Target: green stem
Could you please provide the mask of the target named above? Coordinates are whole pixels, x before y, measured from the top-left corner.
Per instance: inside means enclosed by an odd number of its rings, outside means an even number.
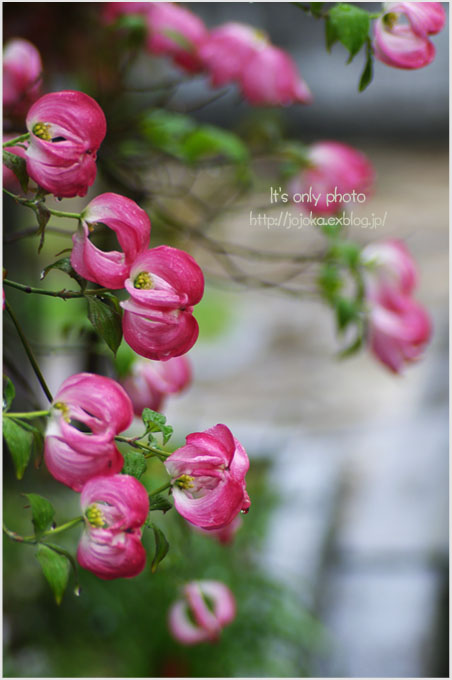
[[[172,486],[172,482],[170,481],[168,482],[149,493],[149,496],[153,496],[156,495],[169,488]]]
[[[4,193],[5,193],[18,202],[23,205],[32,209],[36,212],[38,208],[37,203],[35,199],[31,200],[25,198],[19,195],[15,194],[11,192],[5,188],[3,188]],[[51,215],[68,218],[74,219],[81,220],[81,213],[76,213],[68,212],[52,209],[46,206],[44,207]]]
[[[39,540],[44,537],[50,536],[67,530],[75,526],[84,520],[83,516],[80,516],[50,530],[43,532],[39,538]],[[8,537],[17,542],[32,544],[36,544],[38,542],[38,538],[35,536],[21,536],[15,532],[10,530],[3,523],[3,531]]]
[[[10,147],[15,145],[23,141],[25,141],[29,139],[30,135],[31,134],[27,132],[15,138],[4,143],[3,144],[3,148]]]
[[[32,419],[40,417],[50,415],[50,410],[42,410],[44,411],[39,411],[19,413],[3,413],[3,417],[7,417],[25,419]]]
[[[51,403],[53,398],[43,376],[29,344],[13,311],[7,300],[5,298],[5,307],[15,327],[22,342],[23,346],[32,366],[36,376],[46,396]]]
[[[138,448],[150,453],[144,456],[149,457],[157,456],[165,458],[170,457],[171,453],[158,448],[143,444],[137,441],[132,438],[128,438],[119,435],[115,437],[116,442],[117,441],[125,443],[134,448]]]
[[[64,289],[61,291],[51,291],[25,285],[4,278],[3,284],[29,294],[38,294],[67,299],[82,298],[87,295],[94,295],[106,292],[110,292],[110,289],[106,288],[92,289],[86,290],[82,292],[74,291],[68,291]]]

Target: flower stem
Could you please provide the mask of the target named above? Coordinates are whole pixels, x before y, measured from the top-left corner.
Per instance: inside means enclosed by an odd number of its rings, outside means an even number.
[[[56,533],[60,533],[74,527],[78,524],[84,520],[83,516],[79,516],[61,525],[49,530],[42,533],[39,539],[56,534]],[[38,538],[35,536],[21,536],[15,532],[7,528],[5,524],[3,524],[3,532],[11,539],[17,542],[32,544],[36,544],[38,542]]]
[[[32,366],[36,376],[46,396],[51,403],[53,398],[43,376],[29,344],[13,311],[7,300],[5,298],[5,307],[15,327],[22,342],[23,346]]]
[[[48,536],[60,533],[67,530],[72,528],[84,520],[83,516],[79,516],[61,525],[47,531],[42,534],[42,536]]]
[[[25,141],[29,139],[30,135],[31,134],[27,132],[15,138],[4,143],[3,144],[3,148],[10,147],[15,145],[23,141]]]
[[[169,488],[172,486],[172,482],[170,481],[168,482],[149,493],[149,496],[153,496],[156,495]]]
[[[67,299],[82,298],[87,295],[93,295],[100,294],[104,292],[110,292],[110,289],[106,288],[92,289],[86,290],[82,292],[76,291],[72,291],[63,289],[62,291],[51,291],[25,285],[4,278],[3,284],[29,294],[38,294],[61,298],[62,299]]]
[[[28,412],[20,413],[13,413],[9,412],[7,413],[3,413],[3,417],[7,417],[25,419],[32,419],[40,417],[49,415],[51,411],[47,410],[43,410],[41,411]]]
[[[30,200],[18,195],[11,192],[4,187],[2,191],[21,204],[32,209],[36,212],[38,208],[37,203],[35,199]],[[81,214],[77,213],[67,212],[53,209],[46,206],[45,208],[51,215],[68,218],[74,219],[81,220]]]

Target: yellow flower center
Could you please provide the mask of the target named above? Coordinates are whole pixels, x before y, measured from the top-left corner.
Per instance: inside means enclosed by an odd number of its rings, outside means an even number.
[[[194,477],[191,476],[186,474],[183,474],[177,479],[175,483],[179,488],[183,489],[187,489],[194,488],[194,484],[193,483]]]
[[[70,411],[68,406],[63,402],[56,402],[53,406],[54,406],[54,408],[59,410],[62,412],[63,418],[65,421],[69,423],[71,419],[70,416]]]
[[[396,23],[398,19],[398,14],[393,12],[388,12],[390,13],[386,13],[383,17],[383,21],[385,25],[389,30],[393,28],[393,27]]]
[[[85,516],[90,525],[96,528],[102,528],[106,526],[106,523],[99,507],[95,503],[87,508],[86,513],[85,511]]]
[[[134,287],[138,289],[148,290],[153,288],[153,283],[151,275],[148,272],[144,271],[139,273],[136,277],[134,281]]]
[[[33,126],[32,131],[35,136],[44,140],[49,141],[52,139],[50,132],[50,125],[42,122],[38,122]]]

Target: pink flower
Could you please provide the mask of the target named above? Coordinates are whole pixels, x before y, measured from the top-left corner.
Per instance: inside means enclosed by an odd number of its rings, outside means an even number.
[[[289,193],[296,204],[317,215],[334,215],[345,204],[351,201],[362,204],[369,192],[374,179],[374,172],[370,163],[362,153],[342,143],[331,141],[326,141],[313,144],[310,148],[308,155],[309,166],[292,179],[288,188]]]
[[[147,48],[152,54],[170,56],[177,65],[189,72],[198,72],[202,67],[197,51],[207,37],[207,30],[201,19],[182,6],[169,2],[151,2],[147,13],[148,29]]]
[[[146,560],[146,553],[141,542],[141,528],[147,518],[149,510],[149,499],[146,490],[138,480],[131,476],[118,474],[107,477],[99,476],[91,479],[85,484],[81,492],[81,506],[85,521],[85,530],[78,546],[77,559],[82,567],[91,571],[101,578],[107,580],[124,577],[130,578],[136,576],[143,570]]]
[[[29,107],[39,96],[41,85],[42,62],[39,52],[33,44],[23,39],[14,39],[6,43],[3,54],[3,105],[6,112],[15,115],[25,114]]]
[[[369,320],[369,343],[373,352],[379,360],[395,373],[401,373],[406,363],[412,362],[419,358],[431,335],[431,324],[428,314],[421,305],[408,296],[400,293],[386,291],[381,293],[377,300],[372,301]]]
[[[403,242],[395,239],[389,239],[382,242],[369,244],[361,251],[361,260],[370,268],[366,277],[369,297],[371,288],[395,288],[404,294],[408,295],[412,293],[417,284],[418,278],[416,263]]]
[[[14,172],[4,165],[3,166],[3,187],[16,194],[22,194],[22,189],[20,183]],[[26,154],[26,150],[21,146],[13,146],[7,147],[4,150],[15,155],[25,158]],[[3,138],[3,142],[6,142],[19,136],[19,132],[15,134],[5,134]]]
[[[205,42],[200,46],[199,55],[205,66],[210,72],[212,86],[218,87],[235,80],[239,80],[246,65],[258,50],[268,45],[268,41],[262,32],[248,25],[232,22],[223,25],[211,31]]]
[[[145,212],[133,201],[123,196],[112,193],[104,193],[92,200],[83,211],[81,229],[73,237],[74,246],[71,257],[71,263],[76,272],[88,280],[109,288],[118,289],[124,287],[124,283],[129,274],[131,265],[140,253],[148,247],[149,243],[151,226],[149,218]],[[102,223],[114,231],[123,252],[113,251],[107,253],[100,250],[90,241],[89,237],[97,223]]]
[[[145,15],[148,13],[150,2],[129,2],[108,2],[102,4],[102,19],[108,24],[113,22],[120,16],[132,14],[140,14]]]
[[[187,356],[179,356],[164,362],[141,359],[134,362],[131,374],[122,381],[123,386],[131,399],[135,414],[140,417],[144,408],[149,408],[156,411],[160,411],[163,405],[167,395],[180,392],[187,388],[191,380],[191,367]]]
[[[206,641],[213,642],[217,641],[223,627],[229,623],[235,618],[236,610],[235,600],[230,590],[222,582],[205,580],[207,581],[196,581],[186,584],[183,590],[184,599],[174,603],[169,610],[168,621],[170,631],[174,638],[182,644],[191,645]]]
[[[173,489],[175,507],[184,518],[193,524],[204,529],[219,529],[231,523],[241,510],[246,512],[250,505],[250,500],[246,491],[245,476],[250,464],[245,449],[225,425],[219,424],[203,432],[190,434],[186,438],[186,445],[173,453],[165,463],[168,472],[174,480]]]
[[[198,336],[198,325],[192,313],[194,305],[201,300],[204,288],[204,279],[201,269],[190,255],[183,251],[166,246],[160,246],[141,253],[132,265],[129,278],[125,282],[125,286],[131,297],[120,305],[125,309],[123,320],[124,338],[133,350],[147,358],[157,360],[165,360],[186,353],[194,344]]]
[[[79,492],[84,484],[94,476],[115,474],[121,470],[123,463],[123,458],[116,446],[114,440],[115,436],[127,428],[133,420],[133,411],[131,401],[123,388],[110,378],[88,373],[80,373],[72,376],[63,382],[54,399],[52,411],[45,435],[45,462],[51,474],[59,481]]]
[[[415,69],[423,67],[431,63],[435,56],[435,48],[428,38],[429,35],[438,33],[445,26],[446,16],[441,3],[437,2],[396,2],[394,3],[384,3],[385,14],[375,22],[373,44],[375,55],[382,62],[390,66],[405,69]],[[405,24],[401,19],[405,19]]]
[[[27,171],[31,178],[41,187],[58,197],[84,196],[96,178],[96,154],[106,134],[106,122],[102,109],[92,98],[82,92],[72,91],[62,91],[43,95],[29,110],[26,121],[27,128],[30,133],[30,140],[27,152]]]
[[[245,97],[252,105],[286,106],[297,102],[308,104],[312,102],[312,96],[307,85],[298,73],[296,66],[291,57],[282,50],[272,45],[268,45],[255,51],[253,56],[244,64],[240,77],[241,88]]]

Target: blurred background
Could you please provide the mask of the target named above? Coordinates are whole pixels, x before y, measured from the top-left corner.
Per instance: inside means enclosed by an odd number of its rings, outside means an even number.
[[[207,292],[196,312],[201,337],[191,352],[194,380],[188,392],[169,401],[165,414],[175,430],[174,446],[183,444],[184,435],[224,421],[246,448],[251,460],[248,488],[253,505],[232,545],[226,547],[190,530],[174,511],[156,519],[173,546],[155,575],[148,570],[132,581],[103,582],[87,572],[80,573],[81,595],[76,598],[71,587],[57,608],[30,547],[4,541],[4,676],[9,677],[448,677],[448,29],[433,38],[438,54],[430,67],[407,73],[376,62],[374,80],[364,93],[356,91],[364,55],[346,65],[347,54],[340,44],[325,52],[323,22],[306,15],[291,3],[252,3],[186,3],[210,27],[229,21],[247,22],[267,31],[275,44],[290,51],[314,96],[314,104],[275,112],[252,110],[233,90],[211,103],[205,79],[198,77],[182,85],[170,102],[176,111],[190,111],[198,120],[237,130],[263,122],[305,142],[334,138],[363,150],[377,170],[375,193],[353,213],[363,216],[388,214],[384,226],[371,230],[352,226],[350,236],[361,244],[390,237],[403,238],[420,266],[419,298],[432,315],[434,334],[424,359],[401,376],[393,376],[366,351],[341,361],[331,312],[316,302],[285,296],[277,285],[270,289],[232,277],[203,240],[153,221],[152,244],[168,242],[191,251],[206,272]],[[66,88],[85,89],[87,67],[94,69],[104,47],[96,20],[101,3],[4,3],[4,38],[27,37],[42,51],[47,92]],[[101,354],[85,320],[83,303],[30,296],[8,289],[8,299],[27,331],[52,391],[71,373],[92,368],[113,375],[111,360]],[[194,578],[213,578],[227,582],[237,597],[238,614],[217,645],[186,649],[169,638],[165,614],[181,583]],[[250,226],[249,211],[267,203],[273,178],[271,165],[261,165],[261,183],[232,210],[217,216],[204,226],[210,238],[278,253],[309,252],[322,241],[314,227],[284,230]],[[34,238],[16,239],[18,232],[33,226],[32,214],[5,200],[5,264],[10,279],[38,286],[40,271],[71,243],[67,237],[50,232],[38,257]],[[19,483],[5,455],[4,520],[11,530],[30,533],[30,519],[21,493],[38,492],[54,501],[60,522],[78,514],[78,496],[54,481],[43,468],[31,465]],[[5,371],[16,384],[15,410],[35,408],[39,389],[8,319],[4,323]],[[139,201],[140,193],[115,189],[107,151],[100,150],[98,181],[86,197],[55,204],[63,210],[78,211],[96,194],[113,189]],[[164,60],[140,54],[130,74],[136,84],[145,84],[149,75],[165,78],[180,74]],[[107,137],[121,134],[120,118],[109,89],[93,88],[88,92],[100,100],[107,115]],[[257,262],[252,270],[278,278],[281,265]],[[46,288],[71,287],[60,272],[49,273]],[[164,478],[158,465],[148,471],[145,484],[154,489]],[[196,178],[205,187],[222,179],[215,168]],[[158,166],[146,176],[151,188],[164,183]],[[63,539],[72,550],[78,542],[77,528]],[[128,107],[142,106],[141,95],[130,95]],[[53,223],[70,230],[74,224],[56,219]],[[379,3],[361,3],[378,12]],[[191,224],[191,213],[177,215]],[[144,538],[152,552],[152,537]]]

